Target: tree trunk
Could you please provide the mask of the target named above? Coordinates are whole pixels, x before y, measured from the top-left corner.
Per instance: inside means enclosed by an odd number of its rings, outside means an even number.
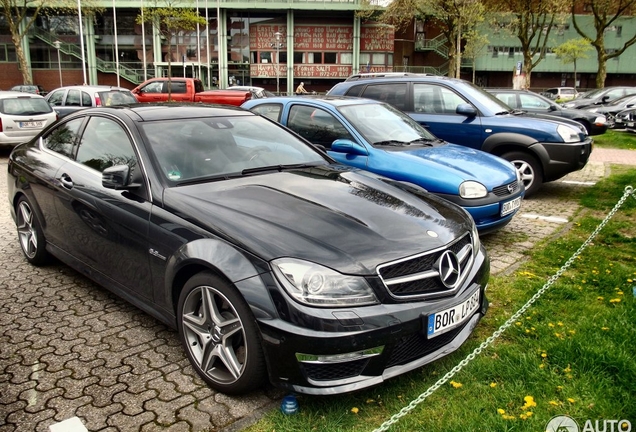
[[[457,52],[455,35],[451,36],[453,37],[448,38],[449,43],[448,56],[448,66],[449,68],[447,76],[451,77],[456,77],[456,69],[457,63],[456,58]]]
[[[574,59],[573,62],[574,70],[573,75],[574,81],[573,86],[576,91],[577,85],[577,74],[576,59]]]
[[[171,60],[172,56],[171,45],[171,35],[168,35],[167,39],[168,41],[168,102],[172,101],[171,96],[171,80],[172,76],[171,69]]]
[[[607,66],[606,63],[607,61],[606,56],[603,49],[603,51],[598,52],[597,58],[598,64],[598,70],[596,78],[596,84],[597,88],[601,88],[605,87],[605,82],[607,73],[606,70]]]
[[[456,64],[455,77],[457,78],[461,78],[461,23],[459,23],[458,26],[456,40]]]
[[[22,38],[19,32],[19,29],[11,27],[11,35],[12,41],[14,45],[19,66],[22,77],[23,84],[29,85],[32,84],[32,79],[31,70],[28,65],[21,41]]]

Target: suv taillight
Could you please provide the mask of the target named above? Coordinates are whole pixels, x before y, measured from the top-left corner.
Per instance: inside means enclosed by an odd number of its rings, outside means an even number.
[[[95,103],[97,107],[101,106],[101,102],[100,98],[98,94],[95,94]]]
[[[3,132],[3,129],[2,120],[0,117],[0,132]]]

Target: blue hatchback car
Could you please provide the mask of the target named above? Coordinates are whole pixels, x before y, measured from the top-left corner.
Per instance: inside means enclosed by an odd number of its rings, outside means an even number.
[[[509,162],[496,156],[477,150],[448,143],[437,138],[405,114],[390,105],[373,100],[345,97],[323,96],[306,96],[302,97],[280,97],[250,100],[241,106],[282,124],[314,144],[323,146],[331,157],[341,163],[370,171],[392,179],[418,185],[433,193],[461,206],[471,214],[480,233],[484,234],[505,226],[519,209],[524,192],[523,184],[515,167]]]

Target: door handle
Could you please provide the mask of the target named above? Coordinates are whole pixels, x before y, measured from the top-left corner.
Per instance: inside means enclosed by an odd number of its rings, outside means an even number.
[[[67,189],[72,189],[74,185],[72,179],[66,173],[61,175],[60,181],[63,187]]]

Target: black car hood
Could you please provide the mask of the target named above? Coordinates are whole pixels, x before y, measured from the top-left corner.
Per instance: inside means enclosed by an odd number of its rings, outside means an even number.
[[[316,262],[348,274],[371,274],[378,264],[440,247],[465,234],[470,229],[472,222],[464,210],[427,193],[424,199],[389,185],[372,174],[338,167],[322,166],[307,169],[258,175],[237,179],[203,183],[166,189],[164,195],[164,205],[166,209],[224,239],[268,261],[280,257],[294,257]]]

